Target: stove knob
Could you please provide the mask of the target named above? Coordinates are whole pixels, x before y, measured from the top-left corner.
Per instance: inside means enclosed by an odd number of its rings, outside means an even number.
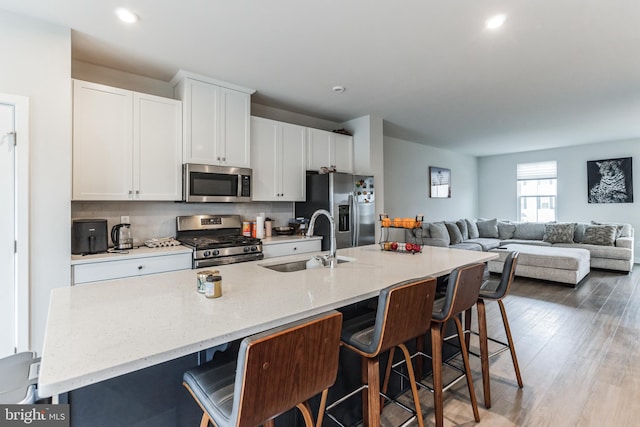
[[[206,251],[203,253],[204,257],[208,257],[211,256],[211,252],[210,251]]]
[[[215,256],[219,255],[219,250],[214,250],[213,253],[214,257]]]
[[[252,246],[251,249],[251,251],[257,251],[257,247],[256,246]]]
[[[245,253],[250,251],[250,247],[249,246],[245,246],[243,249],[243,250]]]

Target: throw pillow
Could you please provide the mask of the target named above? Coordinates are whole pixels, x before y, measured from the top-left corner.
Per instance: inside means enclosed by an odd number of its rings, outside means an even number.
[[[499,221],[497,224],[499,238],[502,240],[512,239],[513,238],[516,227],[516,225],[511,223]]]
[[[467,224],[468,228],[469,239],[475,239],[479,237],[479,231],[476,224],[473,220],[466,219]]]
[[[450,237],[447,229],[444,223],[440,222],[435,223],[431,223],[429,227],[431,238],[438,239],[444,242],[447,247],[450,243]]]
[[[497,219],[490,219],[492,220],[480,221],[477,222],[477,226],[479,233],[479,237],[484,238],[498,238],[499,236],[497,224]]]
[[[455,222],[458,227],[462,235],[463,241],[469,239],[469,235],[468,226],[466,220],[462,219]]]
[[[596,225],[612,225],[616,227],[617,231],[616,238],[621,237],[631,237],[631,225],[629,224],[606,223],[603,223],[595,221],[591,221],[591,224]]]
[[[449,234],[450,238],[450,243],[451,245],[455,245],[463,242],[463,238],[461,232],[456,223],[452,222],[445,222],[445,225]]]
[[[574,243],[574,233],[576,224],[572,223],[549,223],[545,225],[545,232],[543,237],[543,241],[550,243]]]
[[[514,239],[529,240],[543,240],[545,229],[545,224],[543,223],[526,222],[517,224],[516,229],[514,233]]]
[[[609,225],[592,225],[590,226],[586,226],[585,229],[584,236],[581,243],[584,244],[588,244],[610,246],[614,246],[616,237],[617,230],[615,226]]]

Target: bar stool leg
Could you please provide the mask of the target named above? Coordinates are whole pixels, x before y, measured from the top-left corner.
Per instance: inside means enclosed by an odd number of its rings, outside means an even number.
[[[382,389],[381,390],[383,394],[387,393],[390,377],[393,365],[393,360],[395,352],[395,347],[392,347],[389,352],[389,354],[383,382]],[[382,413],[384,407],[385,401],[384,397],[380,396],[380,409]]]
[[[491,400],[490,381],[489,370],[488,341],[486,321],[486,313],[485,304],[483,299],[479,299],[477,302],[478,324],[479,333],[481,365],[482,371],[483,390],[485,406],[488,410],[491,406]]]
[[[318,412],[317,421],[317,427],[321,427],[322,424],[325,411],[328,394],[329,389],[325,389],[322,393],[321,396],[321,400]]]
[[[306,402],[295,405],[300,411],[303,417],[305,423],[305,427],[314,427],[313,418],[309,404]],[[274,423],[273,419],[268,421],[269,425],[265,422],[264,427],[274,427]]]
[[[472,406],[475,421],[479,422],[480,420],[472,377],[470,368],[468,350],[465,341],[464,333],[460,319],[456,316],[453,316],[454,322],[455,322],[461,347],[461,352],[465,368],[466,378]]]
[[[380,389],[379,366],[379,358],[380,357],[362,358],[362,379],[364,384],[368,385],[363,391],[363,422],[365,427],[373,426],[375,427],[380,426],[380,397],[379,393]]]
[[[201,420],[200,427],[208,427],[209,425],[210,418],[208,416],[206,412],[204,412],[204,413]]]
[[[263,427],[274,427],[275,425],[274,419],[271,419],[267,421],[263,424]],[[305,418],[305,423],[306,421],[306,416]],[[304,418],[304,414],[303,412],[303,416]],[[308,427],[308,424],[307,425]]]
[[[512,337],[505,307],[502,300],[498,300],[498,302],[500,309],[507,338],[515,371],[518,384],[519,388],[523,388],[523,384],[518,363],[515,349],[514,344]]]
[[[414,404],[416,409],[416,416],[418,423],[419,427],[424,427],[424,423],[419,398],[417,386],[413,368],[410,354],[407,348],[403,343],[398,346],[401,349],[404,355],[407,367],[408,374],[414,400]]]
[[[434,402],[436,427],[443,427],[443,393],[442,370],[442,324],[436,323],[432,323],[431,328],[432,354],[432,364],[434,396]]]

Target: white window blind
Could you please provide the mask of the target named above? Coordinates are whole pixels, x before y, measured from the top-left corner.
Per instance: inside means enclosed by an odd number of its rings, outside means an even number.
[[[552,179],[557,178],[557,161],[545,161],[547,162],[523,163],[517,164],[517,180],[529,180]]]

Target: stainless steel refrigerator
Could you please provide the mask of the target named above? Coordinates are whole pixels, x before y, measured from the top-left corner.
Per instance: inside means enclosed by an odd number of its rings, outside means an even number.
[[[306,202],[295,202],[295,218],[303,217],[309,219],[317,209],[327,209],[333,217],[336,224],[336,240],[338,249],[349,247],[375,244],[375,195],[374,180],[372,176],[355,175],[343,173],[330,173],[326,174],[308,173],[306,177]],[[320,216],[316,221],[314,235],[323,235],[322,250],[330,250],[330,224],[326,217]]]

